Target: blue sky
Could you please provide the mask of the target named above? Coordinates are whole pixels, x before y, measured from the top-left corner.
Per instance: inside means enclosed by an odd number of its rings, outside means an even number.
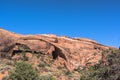
[[[71,37],[76,37],[87,38],[95,40],[98,42],[103,44],[106,45],[118,47],[120,46],[120,0],[0,0],[0,26],[4,29],[6,29],[10,31],[22,34],[54,34],[59,35],[57,36],[63,35]]]

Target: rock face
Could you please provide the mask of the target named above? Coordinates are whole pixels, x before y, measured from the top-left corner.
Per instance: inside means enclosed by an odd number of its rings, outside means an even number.
[[[58,37],[54,35],[50,34],[36,35],[23,35],[17,34],[1,29],[0,30],[0,55],[2,56],[11,55],[9,56],[14,56],[16,53],[24,50],[26,52],[30,52],[39,53],[39,52],[45,55],[50,54],[51,54],[53,59],[55,60],[54,65],[58,66],[63,65],[64,65],[68,68],[67,69],[71,70],[84,67],[84,66],[89,65],[93,65],[98,62],[101,58],[101,52],[105,50],[111,48],[107,46],[105,46],[96,42],[92,40],[80,38],[70,38],[63,36]]]

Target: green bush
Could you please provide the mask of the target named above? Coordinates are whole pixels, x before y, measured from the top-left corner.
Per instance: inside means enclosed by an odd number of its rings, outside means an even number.
[[[31,65],[26,63],[26,62],[21,61],[16,63],[15,64],[15,69],[14,70],[9,72],[9,76],[8,80],[39,80],[39,76],[37,72],[33,69]]]
[[[40,79],[38,80],[57,80],[50,74],[46,74],[48,75],[44,75],[40,76]]]
[[[23,57],[23,61],[28,61],[28,57],[27,57],[25,52],[22,53]]]
[[[46,64],[42,62],[40,62],[38,66],[44,68],[45,68]]]
[[[68,69],[65,73],[65,75],[71,75],[71,73]]]

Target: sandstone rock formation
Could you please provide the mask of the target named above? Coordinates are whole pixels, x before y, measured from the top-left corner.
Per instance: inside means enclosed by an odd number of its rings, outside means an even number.
[[[89,65],[93,65],[98,62],[101,58],[101,52],[105,50],[111,48],[107,46],[105,46],[96,42],[92,40],[81,38],[70,38],[63,36],[58,37],[55,35],[50,34],[34,35],[23,35],[17,34],[1,29],[0,30],[0,55],[3,56],[10,55],[11,57],[15,55],[16,53],[25,50],[23,51],[31,53],[33,52],[37,54],[37,53],[41,53],[45,55],[50,54],[51,54],[53,59],[55,60],[54,65],[58,66],[65,65],[67,69],[71,70],[84,67],[84,66]]]

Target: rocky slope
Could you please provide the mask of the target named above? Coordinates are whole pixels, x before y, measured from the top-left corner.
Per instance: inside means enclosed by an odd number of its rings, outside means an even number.
[[[0,54],[3,55],[3,54],[8,55],[14,56],[15,54],[16,53],[21,51],[24,50],[27,52],[33,52],[37,53],[41,52],[41,53],[46,55],[47,54],[51,54],[53,59],[55,60],[54,64],[57,66],[66,64],[64,65],[68,68],[66,69],[72,70],[79,67],[82,68],[82,67],[88,65],[86,64],[92,65],[96,63],[97,63],[97,61],[101,59],[101,52],[105,50],[105,49],[109,49],[109,47],[98,43],[92,40],[81,38],[70,38],[63,36],[58,37],[55,35],[50,34],[38,35],[24,35],[16,34],[11,32],[5,31],[7,30],[0,29]],[[22,49],[19,49],[20,48]]]

